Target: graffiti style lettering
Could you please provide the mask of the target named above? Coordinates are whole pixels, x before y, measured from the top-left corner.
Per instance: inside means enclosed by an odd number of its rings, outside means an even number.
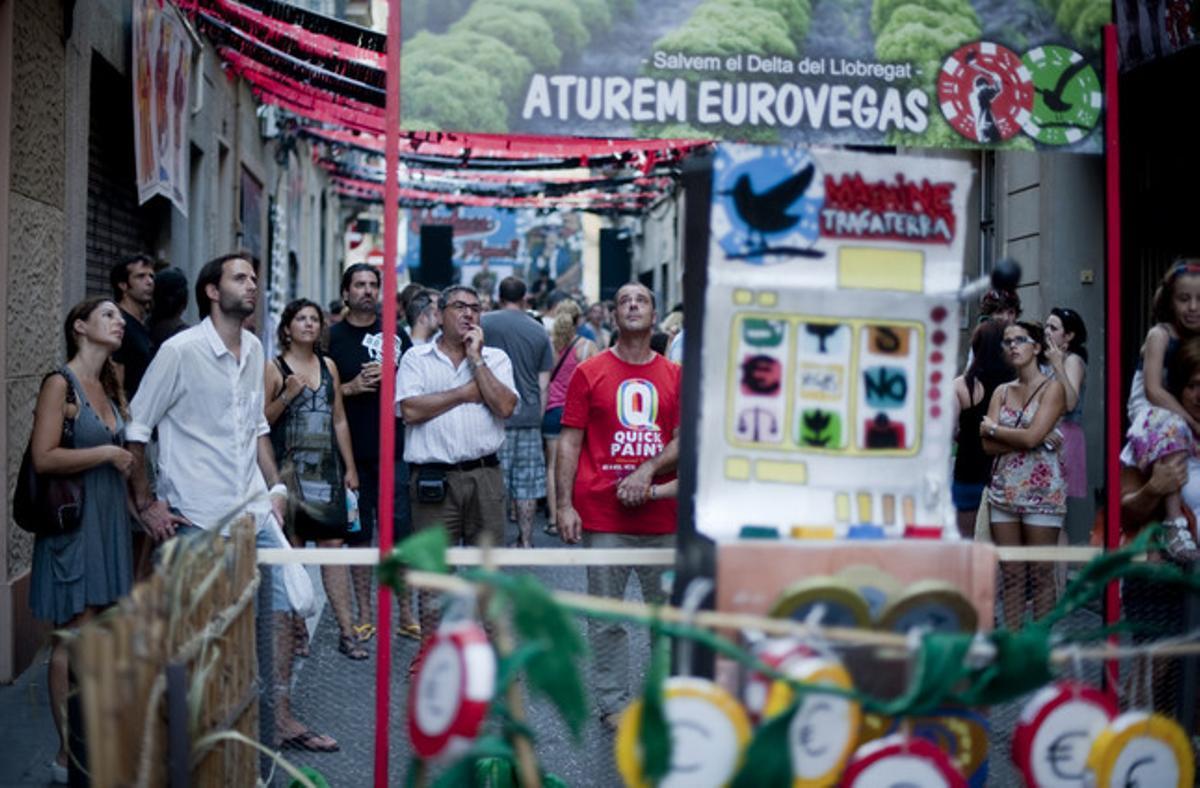
[[[843,428],[841,415],[837,412],[820,409],[806,409],[800,413],[799,445],[821,448],[841,448],[843,444]]]
[[[877,409],[895,409],[903,406],[906,400],[908,389],[907,372],[902,368],[881,366],[869,368],[863,371],[864,391],[868,406]]]
[[[804,399],[827,400],[837,400],[843,397],[843,368],[836,366],[810,365],[802,365],[800,373],[800,397]]]
[[[885,413],[878,413],[875,418],[865,423],[864,438],[864,448],[872,450],[898,449],[905,447],[905,424],[891,421]]]
[[[743,339],[747,345],[754,347],[772,348],[781,345],[786,334],[786,322],[781,320],[769,320],[753,318],[746,318],[743,323]]]
[[[780,436],[779,422],[775,414],[768,410],[756,406],[743,411],[739,416],[736,427],[736,433],[740,438],[754,442],[779,442]]]
[[[956,185],[951,182],[910,181],[902,174],[897,174],[894,180],[869,182],[856,172],[836,178],[830,175],[825,176],[825,205],[822,211],[821,232],[823,236],[922,240],[932,243],[951,243],[955,237],[956,227],[952,199]]]
[[[777,395],[781,389],[782,371],[782,365],[778,360],[771,356],[759,354],[747,357],[742,364],[742,377],[741,381],[743,393],[748,395],[771,396]]]

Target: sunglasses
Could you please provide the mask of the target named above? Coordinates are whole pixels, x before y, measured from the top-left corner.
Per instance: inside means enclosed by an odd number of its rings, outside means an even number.
[[[1027,336],[1020,336],[1003,339],[1001,345],[1008,349],[1014,349],[1026,344],[1036,344],[1035,340]]]

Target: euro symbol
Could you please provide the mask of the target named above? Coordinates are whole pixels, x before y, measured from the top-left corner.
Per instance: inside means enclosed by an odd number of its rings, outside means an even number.
[[[829,702],[820,701],[813,704],[811,708],[807,710],[804,716],[806,718],[802,723],[799,729],[798,736],[800,746],[807,755],[814,757],[820,757],[828,751],[828,746],[814,747],[813,742],[815,735],[815,727],[813,719],[818,713],[832,711]]]
[[[1154,763],[1154,757],[1143,757],[1133,762],[1126,773],[1124,784],[1124,788],[1139,788],[1142,784],[1138,778],[1133,774],[1139,767]]]
[[[1076,754],[1073,740],[1087,737],[1087,731],[1073,730],[1060,735],[1050,743],[1046,753],[1046,758],[1054,775],[1065,780],[1075,780],[1080,779],[1084,776],[1081,761]],[[1063,765],[1072,767],[1074,771],[1064,770]]]
[[[689,721],[672,722],[672,749],[674,753],[678,753],[682,750],[688,749],[695,751],[697,747],[704,747],[703,743],[694,742],[690,748],[684,743],[685,734],[698,736],[706,740],[711,739],[711,732],[703,726],[697,723]],[[701,762],[684,763],[672,762],[671,767],[671,772],[682,773],[695,772],[705,767],[705,763]]]

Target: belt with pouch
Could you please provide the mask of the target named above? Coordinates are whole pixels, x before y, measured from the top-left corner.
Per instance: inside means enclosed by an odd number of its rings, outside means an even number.
[[[456,463],[423,463],[415,464],[418,470],[440,471],[444,472],[455,471],[468,471],[490,467],[499,466],[499,458],[495,452],[480,458]]]

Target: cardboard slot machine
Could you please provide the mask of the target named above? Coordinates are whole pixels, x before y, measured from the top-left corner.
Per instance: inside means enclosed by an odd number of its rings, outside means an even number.
[[[796,538],[837,539],[864,535],[940,537],[955,533],[949,485],[960,312],[957,296],[962,283],[964,212],[972,171],[965,161],[722,144],[714,157],[709,262],[702,358],[704,381],[696,498],[697,530],[722,541],[756,529]]]

